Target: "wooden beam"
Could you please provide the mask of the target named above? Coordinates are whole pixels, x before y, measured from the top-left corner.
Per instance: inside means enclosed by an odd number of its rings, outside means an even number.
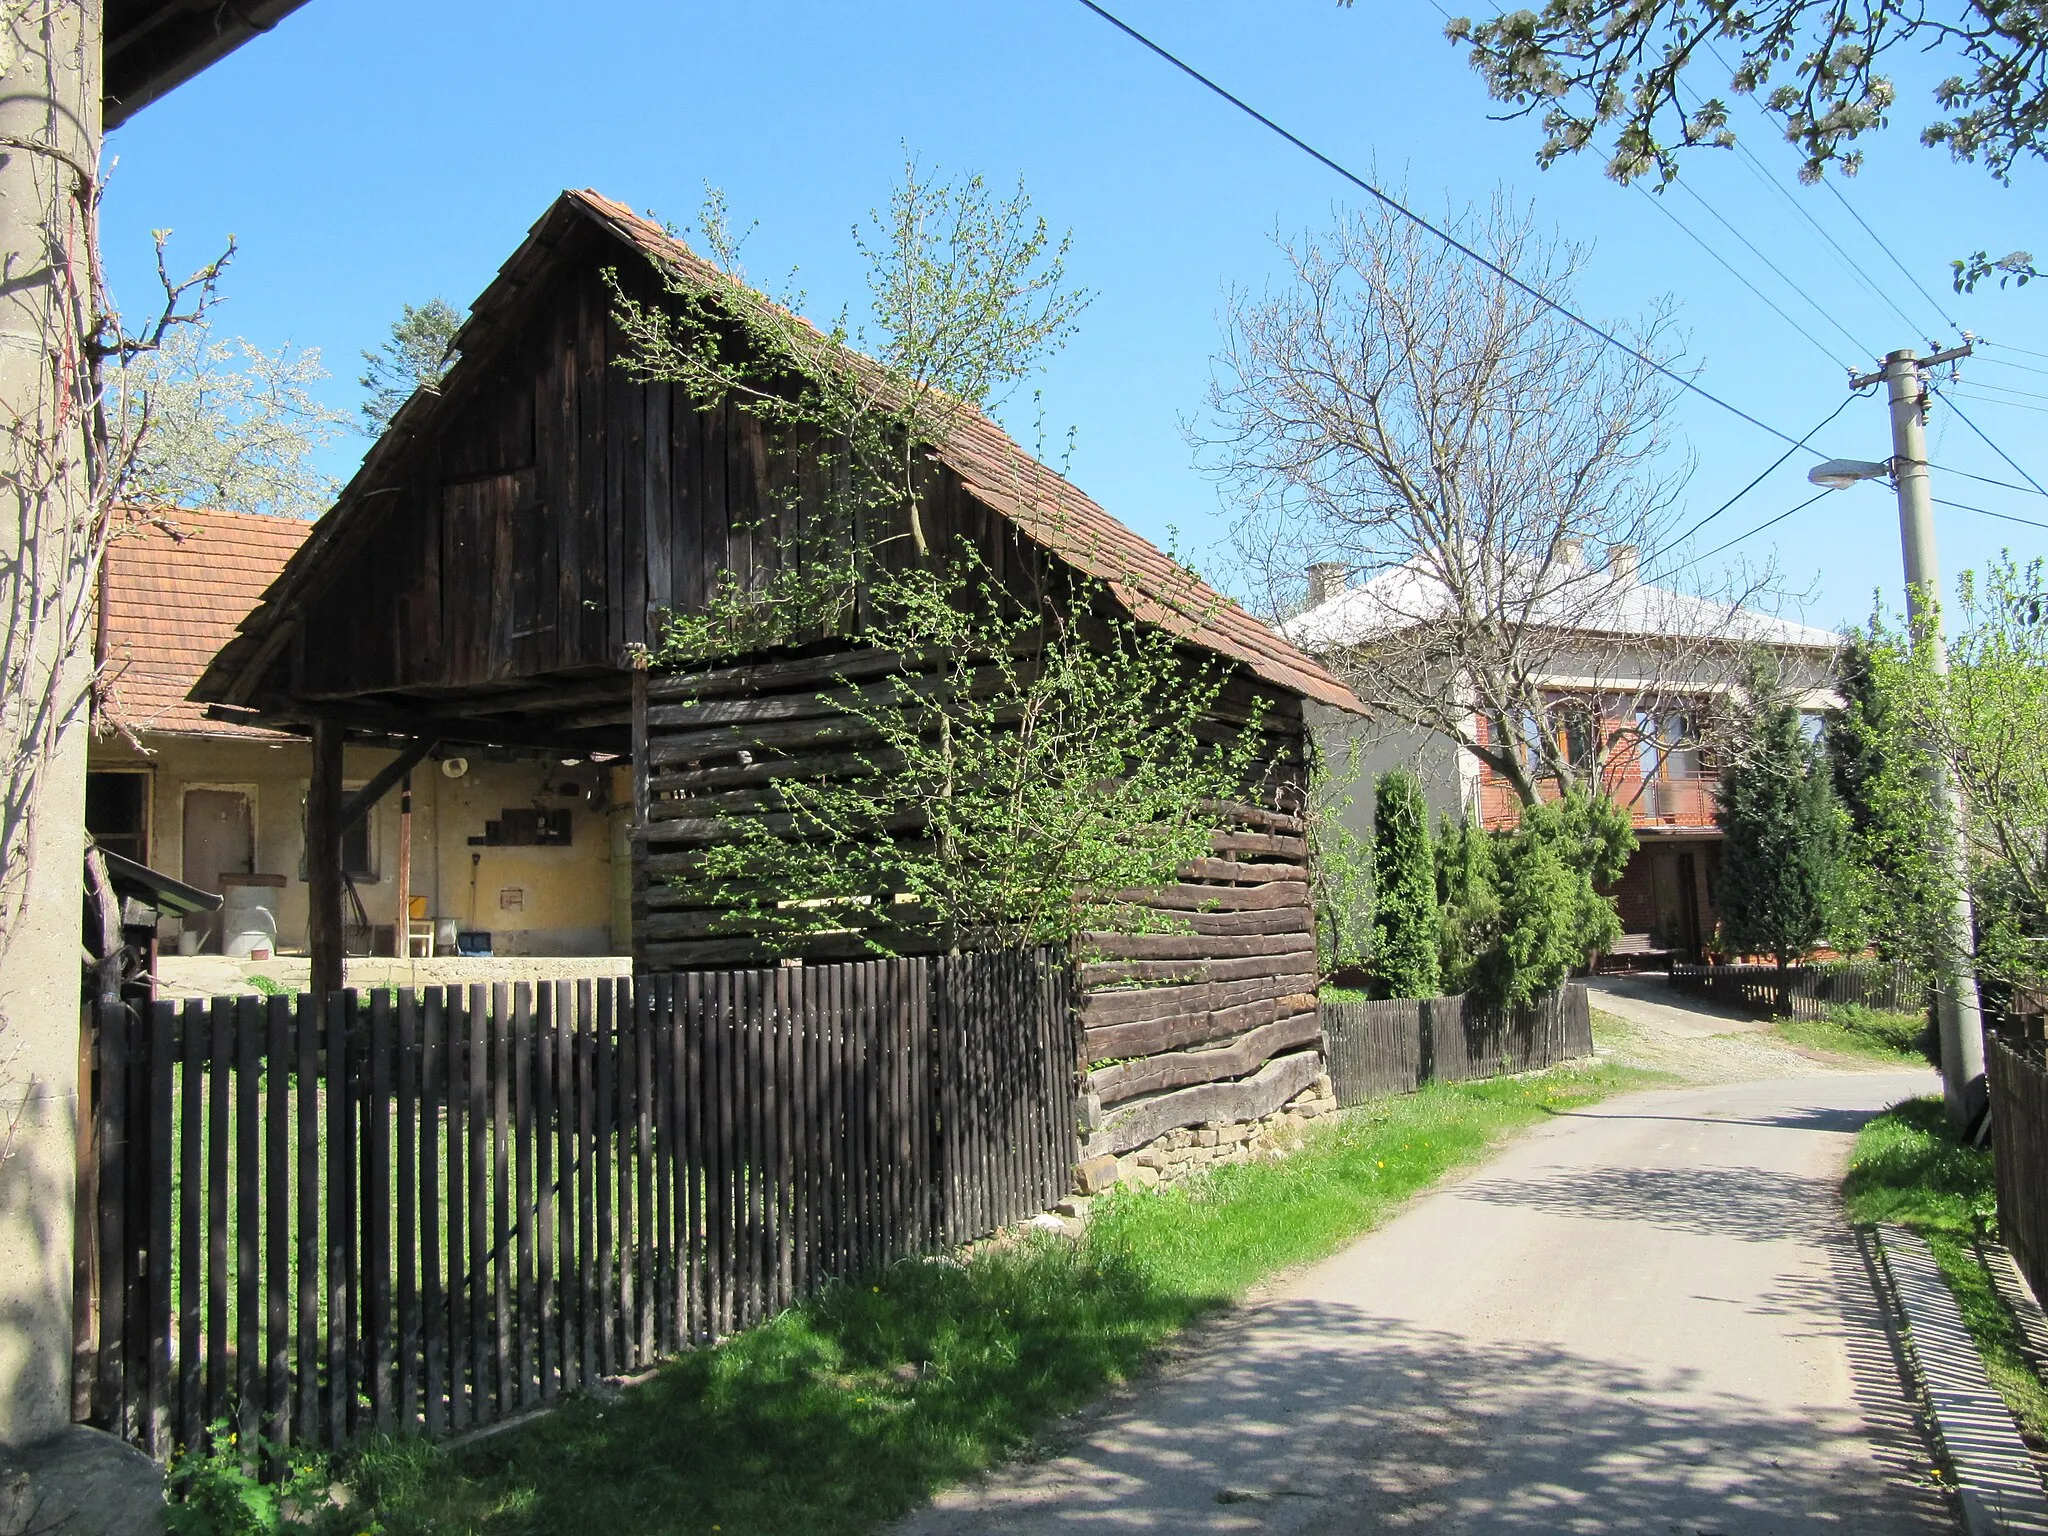
[[[316,998],[342,987],[344,946],[342,907],[342,804],[343,728],[336,722],[321,720],[313,723],[312,768],[307,801],[306,843],[309,901],[308,933],[311,956],[310,990]]]
[[[436,739],[417,738],[395,758],[381,769],[362,787],[341,802],[338,813],[340,832],[345,833],[364,817],[390,790],[409,778],[411,772],[440,744]]]

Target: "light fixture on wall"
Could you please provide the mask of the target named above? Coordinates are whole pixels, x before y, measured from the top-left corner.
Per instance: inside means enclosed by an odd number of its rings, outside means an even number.
[[[441,760],[441,772],[450,779],[459,779],[467,773],[469,765],[465,757],[453,756]]]

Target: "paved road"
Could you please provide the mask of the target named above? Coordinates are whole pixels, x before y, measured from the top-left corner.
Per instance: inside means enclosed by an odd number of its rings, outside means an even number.
[[[904,1524],[906,1536],[1004,1532],[1440,1532],[1911,1533],[1953,1530],[1944,1501],[1916,1479],[1926,1468],[1836,1188],[1854,1130],[1871,1111],[1935,1086],[1931,1073],[1839,1073],[1638,1094],[1546,1122],[1466,1180],[1421,1200],[1387,1226],[1236,1316],[1127,1403],[1081,1429],[1068,1453],[950,1493]]]

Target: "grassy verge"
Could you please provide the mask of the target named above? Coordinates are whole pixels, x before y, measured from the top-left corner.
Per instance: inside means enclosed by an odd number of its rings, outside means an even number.
[[[1626,1069],[1593,1065],[1520,1078],[1444,1087],[1362,1108],[1316,1128],[1289,1159],[1230,1166],[1176,1189],[1104,1197],[1080,1243],[1049,1237],[986,1249],[965,1259],[901,1263],[863,1284],[840,1287],[749,1333],[667,1364],[652,1382],[608,1403],[578,1398],[541,1422],[453,1452],[411,1444],[387,1445],[364,1455],[352,1475],[365,1512],[390,1533],[534,1533],[573,1530],[646,1533],[866,1532],[938,1490],[1028,1446],[1047,1422],[1133,1374],[1170,1335],[1281,1269],[1328,1255],[1454,1167],[1477,1160],[1503,1135],[1543,1117],[1655,1079]]]
[[[1859,1005],[1834,1005],[1820,1020],[1789,1020],[1776,1026],[1774,1033],[1788,1042],[1803,1047],[1879,1060],[1912,1063],[1924,1062],[1923,1044],[1928,1024],[1922,1015],[1875,1010]]]
[[[1972,1240],[1976,1232],[1996,1219],[1990,1152],[1957,1144],[1939,1098],[1909,1100],[1869,1123],[1857,1137],[1844,1192],[1852,1220],[1897,1223],[1926,1237],[1983,1357],[1989,1377],[2005,1399],[2030,1444],[2048,1449],[2048,1394],[2021,1350],[2019,1331],[1978,1258]]]

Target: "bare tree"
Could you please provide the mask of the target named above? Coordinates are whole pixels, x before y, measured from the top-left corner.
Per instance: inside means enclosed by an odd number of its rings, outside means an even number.
[[[1669,309],[1618,331],[1640,356],[1610,346],[1409,223],[1386,213],[1344,215],[1325,233],[1282,244],[1289,279],[1262,295],[1235,294],[1209,400],[1217,426],[1206,452],[1241,507],[1234,540],[1253,598],[1274,615],[1295,614],[1288,635],[1331,661],[1375,716],[1448,736],[1532,802],[1546,778],[1564,788],[1594,784],[1617,753],[1685,750],[1696,744],[1700,696],[1740,676],[1739,645],[1767,637],[1744,607],[1767,583],[1710,596],[1666,590],[1644,579],[1671,550],[1688,461],[1673,459],[1667,421],[1674,386],[1642,359],[1671,357]],[[1540,235],[1526,210],[1499,200],[1451,220],[1459,237],[1558,302],[1567,302],[1586,252]],[[1342,573],[1342,598],[1302,613],[1309,566]]]

